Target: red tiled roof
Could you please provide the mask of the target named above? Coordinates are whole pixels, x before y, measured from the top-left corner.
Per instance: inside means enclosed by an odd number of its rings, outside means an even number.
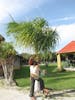
[[[66,53],[75,52],[75,41],[72,41],[60,50],[56,53]]]

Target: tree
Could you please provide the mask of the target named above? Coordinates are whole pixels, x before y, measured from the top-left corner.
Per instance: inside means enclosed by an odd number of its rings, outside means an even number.
[[[48,22],[43,18],[36,18],[33,20],[28,22],[24,21],[26,22],[21,22],[19,23],[14,21],[9,23],[8,22],[7,29],[7,33],[10,37],[11,34],[16,40],[18,44],[22,46],[27,47],[27,46],[32,47],[36,54],[37,53],[42,53],[46,54],[49,50],[50,52],[55,47],[58,40],[58,36],[59,37],[56,31],[49,27]]]
[[[5,84],[10,85],[12,85],[13,81],[13,72],[14,60],[14,56],[16,53],[16,52],[11,44],[12,43],[2,42],[0,44],[0,63],[2,66],[4,74],[5,80]]]

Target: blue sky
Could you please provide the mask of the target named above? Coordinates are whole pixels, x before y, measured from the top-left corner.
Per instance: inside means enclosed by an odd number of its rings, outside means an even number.
[[[5,28],[7,23],[10,21],[11,21],[11,17],[9,15],[11,14],[13,18],[17,21],[22,21],[35,19],[33,18],[37,17],[41,17],[45,18],[48,22],[49,24],[53,29],[56,28],[58,33],[60,37],[60,39],[59,43],[56,48],[56,51],[61,49],[64,46],[71,41],[75,40],[75,0],[12,0],[14,1],[10,0],[0,0],[0,34],[2,34],[6,39],[7,41],[11,40],[5,35],[6,31]],[[18,51],[20,52],[22,51],[22,49],[18,48]],[[26,52],[29,51],[27,48]],[[23,52],[24,50],[23,48]]]

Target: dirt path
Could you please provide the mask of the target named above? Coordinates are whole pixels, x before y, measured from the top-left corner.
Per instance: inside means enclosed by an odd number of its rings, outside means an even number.
[[[30,100],[29,95],[28,97],[28,93],[26,93],[26,94],[21,91],[18,90],[13,88],[0,88],[0,100]]]
[[[31,100],[29,96],[29,92],[20,90],[15,88],[9,88],[11,87],[6,88],[2,87],[4,88],[0,88],[0,100]],[[64,93],[62,92],[54,92],[52,95],[51,93],[51,97],[46,98],[42,99],[44,98],[41,96],[39,98],[38,96],[36,100],[75,100],[75,91],[69,91],[65,92]]]

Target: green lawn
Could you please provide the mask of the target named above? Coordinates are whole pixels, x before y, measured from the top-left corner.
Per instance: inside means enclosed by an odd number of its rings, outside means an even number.
[[[44,77],[43,77],[45,84],[46,87],[51,88],[58,90],[65,89],[75,89],[75,72],[68,72],[64,71],[62,72],[58,72],[57,69],[56,64],[51,64],[48,66],[41,66],[41,69],[46,69],[48,73],[48,75]],[[23,87],[30,86],[29,70],[29,67],[22,67],[20,70],[16,70],[14,73],[14,78],[18,86]]]

